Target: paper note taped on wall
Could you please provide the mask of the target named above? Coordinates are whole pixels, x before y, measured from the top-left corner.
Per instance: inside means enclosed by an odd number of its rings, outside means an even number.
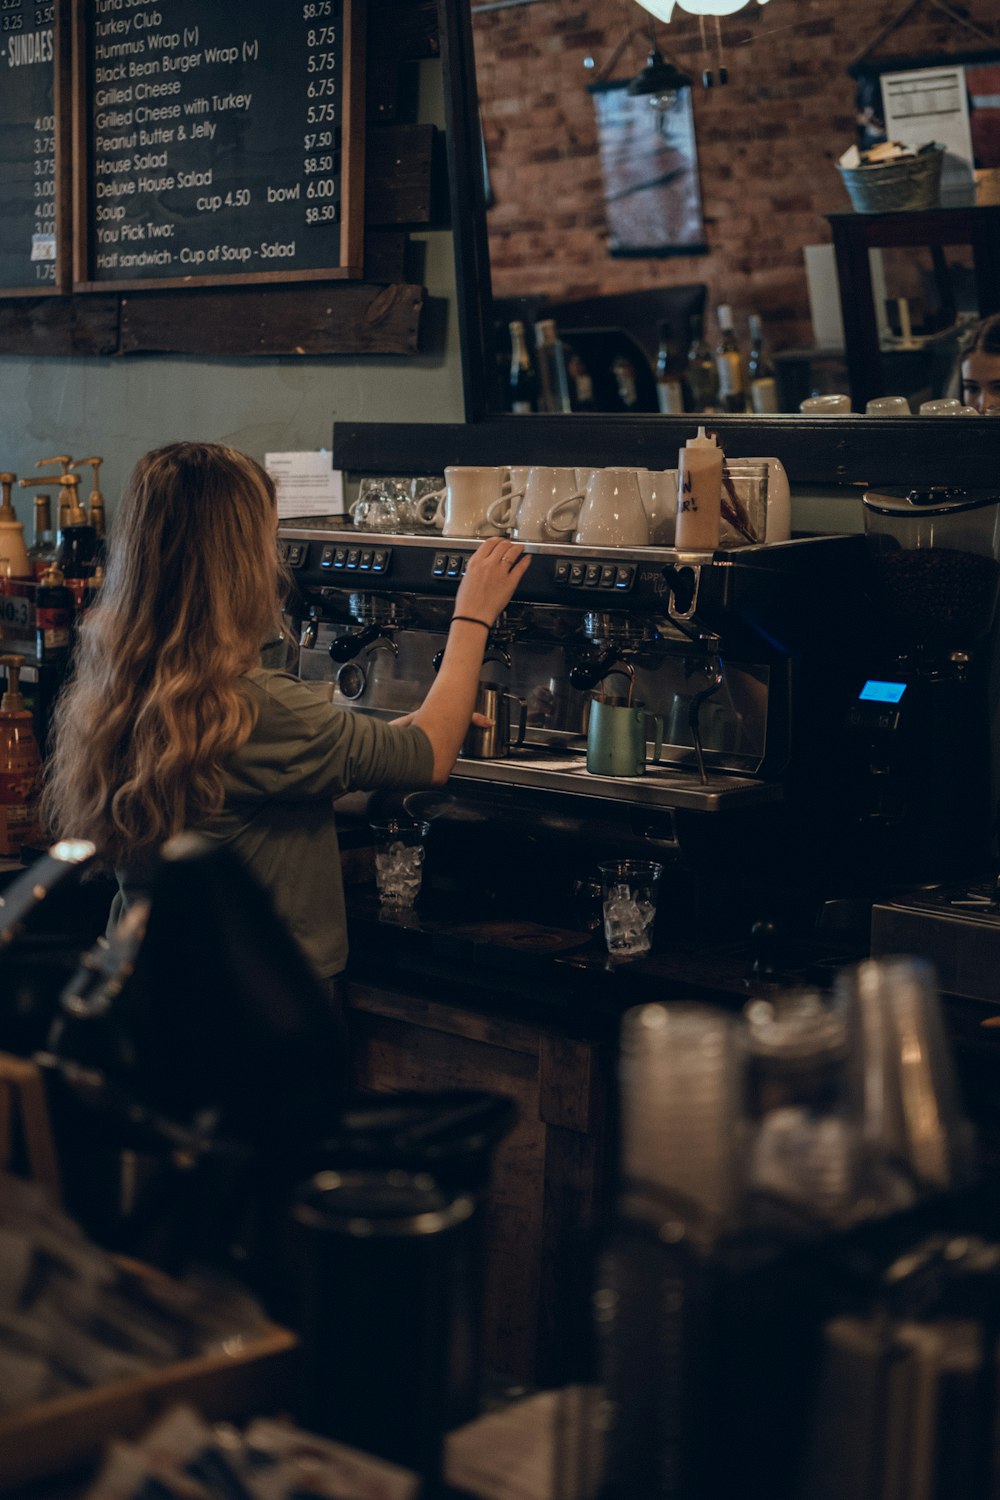
[[[53,233],[34,233],[32,237],[30,260],[33,262],[52,261],[56,260],[56,239]]]
[[[279,519],[285,520],[297,517],[339,515],[343,513],[343,472],[332,468],[332,456],[328,450],[265,454],[264,466],[275,484]]]

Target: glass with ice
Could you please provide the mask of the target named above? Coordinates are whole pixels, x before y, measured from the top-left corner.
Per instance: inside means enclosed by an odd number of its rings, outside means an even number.
[[[392,819],[382,823],[372,823],[376,880],[380,902],[385,905],[397,908],[413,907],[421,886],[425,839],[430,827],[430,823],[403,819]]]
[[[601,864],[604,930],[607,948],[612,963],[624,962],[643,956],[651,950],[658,884],[663,866],[653,861],[622,860]]]

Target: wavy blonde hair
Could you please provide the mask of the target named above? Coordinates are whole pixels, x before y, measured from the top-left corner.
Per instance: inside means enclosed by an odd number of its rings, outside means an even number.
[[[261,646],[273,634],[288,577],[277,550],[275,489],[268,475],[252,458],[219,444],[176,443],[145,454],[130,476],[113,530],[101,594],[80,625],[72,675],[56,703],[42,808],[51,836],[93,840],[105,865],[131,864],[151,855],[166,839],[214,814],[222,805],[224,762],[250,737],[255,713],[238,679],[258,662]]]

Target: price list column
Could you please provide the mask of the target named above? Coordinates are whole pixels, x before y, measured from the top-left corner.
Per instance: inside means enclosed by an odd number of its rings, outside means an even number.
[[[19,0],[0,0],[0,191],[3,203],[0,218],[0,288],[33,291],[56,289],[58,192],[56,142],[54,4]]]
[[[340,234],[344,163],[356,149],[342,142],[345,15],[352,16],[357,0],[297,0],[288,10],[270,0],[247,0],[237,9],[220,11],[201,0],[90,0],[86,69],[90,163],[88,214],[89,273],[82,283],[108,285],[142,278],[186,286],[191,280],[282,279],[347,271]]]
[[[305,226],[335,223],[339,214],[340,149],[342,124],[341,99],[342,30],[339,0],[311,0],[301,6],[306,78],[302,169],[305,186]]]

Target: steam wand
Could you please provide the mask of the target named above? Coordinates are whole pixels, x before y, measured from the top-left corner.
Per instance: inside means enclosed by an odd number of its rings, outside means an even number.
[[[705,763],[700,724],[700,714],[704,703],[716,693],[723,684],[724,676],[721,658],[717,658],[716,664],[710,671],[710,681],[708,687],[692,697],[689,708],[689,725],[691,729],[698,768],[700,784],[707,785],[708,779]]]

